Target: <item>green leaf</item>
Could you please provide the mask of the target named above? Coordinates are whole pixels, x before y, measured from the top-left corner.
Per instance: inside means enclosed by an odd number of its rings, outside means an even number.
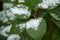
[[[17,19],[19,18],[16,19],[12,21],[9,20],[9,21],[11,24],[15,24],[15,25],[27,22],[27,21],[31,19]]]
[[[60,22],[60,6],[56,7],[55,9],[51,10],[50,11],[51,15],[55,20],[59,20]]]
[[[37,4],[41,2],[43,0],[26,0],[26,2],[24,4],[28,6],[32,9],[36,9],[37,8]]]
[[[38,30],[30,29],[26,29],[28,34],[33,38],[36,40],[41,40],[44,35],[46,31],[47,26],[45,21],[44,18],[38,28]]]
[[[23,19],[28,19],[31,15],[31,11],[28,9],[30,8],[22,4],[19,4],[10,9],[10,14],[12,11],[12,14],[14,14],[16,18]]]
[[[25,29],[22,33],[23,37],[24,40],[34,40],[31,36],[30,37]]]
[[[0,1],[5,2],[17,2],[17,0],[0,0]]]
[[[58,28],[53,32],[52,39],[53,40],[60,40],[60,29]]]
[[[60,36],[59,38],[56,40],[60,40]]]
[[[0,40],[6,40],[6,37],[5,37],[1,35],[0,36]]]
[[[60,28],[60,21],[59,21],[52,19],[55,24]]]
[[[16,27],[16,25],[14,25],[11,27],[10,34],[20,34],[20,32],[19,27]]]

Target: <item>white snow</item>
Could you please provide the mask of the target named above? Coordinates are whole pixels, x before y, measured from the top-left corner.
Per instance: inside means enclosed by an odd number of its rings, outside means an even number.
[[[57,14],[53,13],[51,13],[51,16],[57,20],[60,20],[60,19]]]
[[[21,33],[23,31],[26,26],[26,25],[27,24],[24,23],[16,25],[16,27],[19,27]]]
[[[12,7],[14,5],[11,3],[3,3],[3,9],[5,10]]]
[[[24,7],[24,5],[20,5],[20,8],[16,7],[14,7],[10,9],[12,13],[13,12],[15,14],[20,14],[18,15],[25,14],[30,14],[30,11],[28,11],[28,7]],[[17,6],[19,6],[18,4]]]
[[[16,18],[14,14],[9,10],[4,10],[0,12],[0,21],[4,22],[2,23],[8,22],[8,20],[14,20]],[[9,18],[8,19],[8,17],[9,17]]]
[[[1,31],[6,27],[2,26],[0,28],[0,33],[1,35]]]
[[[9,40],[20,40],[20,36],[17,34],[13,34],[11,35],[6,39]]]
[[[18,0],[19,4],[21,2],[25,2],[25,0]]]
[[[39,9],[40,7],[44,9],[46,9],[50,7],[53,8],[59,4],[60,4],[60,0],[43,0],[41,1],[43,2],[38,4]]]
[[[37,18],[39,19],[32,19],[26,23],[26,29],[30,29],[31,28],[35,30],[38,30],[38,28],[41,22],[42,22],[42,18]]]
[[[0,21],[1,21],[5,22],[4,23],[9,21],[7,20],[15,20],[13,19],[17,18],[15,14],[17,14],[21,16],[22,15],[23,15],[22,18],[23,19],[29,18],[31,15],[31,11],[27,10],[30,9],[24,5],[20,4],[21,5],[18,5],[14,7],[9,9],[10,10],[5,10],[0,12]]]
[[[6,11],[6,16],[9,17],[9,20],[14,20],[16,18],[14,14],[9,10]]]
[[[21,28],[19,29],[24,29],[22,28],[26,27],[25,23],[24,23],[17,25]]]
[[[38,30],[38,28],[41,22],[42,22],[42,18],[37,18],[39,19],[32,19],[28,21],[25,23],[20,24],[17,26],[21,27],[19,28],[23,30],[24,28],[29,29],[31,28],[35,30]]]
[[[8,20],[14,20],[16,18],[14,14],[10,11],[8,10],[3,10],[5,11],[1,11],[0,14],[0,21],[4,22],[2,23],[8,22]],[[9,18],[8,19],[8,17],[9,17]]]
[[[13,14],[24,15],[26,16],[23,16],[23,18],[30,17],[31,13],[31,11],[28,11],[28,7],[25,6],[21,4],[19,5],[16,6],[18,7],[14,7],[10,9]]]
[[[9,26],[4,27],[6,26],[0,26],[4,28],[0,31],[0,34],[4,36],[4,37],[8,37],[10,35],[6,33],[9,33],[12,26],[13,25],[9,25]]]
[[[12,2],[16,0],[11,0],[11,2]]]
[[[6,16],[5,11],[1,11],[0,14],[0,21],[4,21],[2,22],[4,23],[8,21],[8,18]]]

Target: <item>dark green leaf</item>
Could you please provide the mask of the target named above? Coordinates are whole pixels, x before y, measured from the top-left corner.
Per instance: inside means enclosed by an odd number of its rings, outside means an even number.
[[[36,10],[38,3],[39,3],[43,0],[26,0],[25,5],[29,6],[31,9],[35,9]]]
[[[10,33],[13,34],[20,34],[20,32],[19,27],[16,27],[16,25],[13,25],[11,28]]]
[[[51,16],[56,20],[60,20],[60,6],[59,6],[54,9],[49,12],[51,12]]]
[[[60,29],[58,28],[53,32],[52,39],[53,40],[60,40]]]
[[[60,28],[60,21],[59,21],[52,19],[55,24]]]

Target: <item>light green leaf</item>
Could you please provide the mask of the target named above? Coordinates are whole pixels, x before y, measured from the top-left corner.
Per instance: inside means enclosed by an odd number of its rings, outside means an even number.
[[[35,30],[31,28],[32,29],[26,29],[28,34],[33,38],[36,40],[41,40],[44,35],[46,31],[47,26],[45,21],[44,18],[38,27],[38,28],[39,29]],[[35,23],[35,25],[36,25],[36,24]]]

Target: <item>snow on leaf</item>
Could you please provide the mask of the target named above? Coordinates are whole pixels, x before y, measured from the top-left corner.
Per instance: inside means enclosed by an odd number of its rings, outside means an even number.
[[[40,22],[42,22],[42,18],[37,18],[39,19],[32,19],[26,23],[26,29],[30,29],[31,28],[35,30],[38,30],[38,25],[39,27]]]
[[[9,20],[14,20],[16,18],[14,14],[9,10],[7,11],[6,12],[6,16],[9,17]]]
[[[27,32],[32,38],[34,38],[35,40],[42,40],[43,36],[44,36],[44,34],[46,33],[47,26],[45,20],[43,18],[34,19],[34,21],[32,21],[28,29],[26,29]],[[31,25],[33,26],[31,27]],[[36,20],[36,21],[35,20]],[[35,21],[35,22],[34,22]],[[33,24],[33,25],[32,24]],[[31,28],[31,29],[30,29]]]
[[[20,24],[15,27],[19,26],[19,27],[22,31],[24,28],[29,29],[31,28],[35,30],[38,30],[38,26],[40,25],[40,22],[42,22],[42,18],[37,18],[39,19],[32,19],[28,21],[25,23]]]
[[[40,7],[44,9],[46,9],[50,7],[53,8],[56,6],[58,5],[56,4],[60,4],[60,0],[43,0],[41,1],[43,2],[38,4],[39,9]]]
[[[17,34],[13,34],[11,35],[6,39],[9,40],[20,40],[20,36]]]
[[[10,10],[5,10],[0,12],[0,21],[1,21],[5,22],[4,23],[9,21],[7,20],[13,20],[17,18],[21,19],[25,19],[30,17],[31,15],[31,11],[29,11],[29,8],[24,5],[20,4],[21,5],[18,5],[14,7],[9,9]]]
[[[25,0],[18,0],[19,4],[21,2],[25,2]]]
[[[22,15],[23,15],[22,18],[23,16],[22,20],[23,19],[30,17],[31,13],[32,12],[27,9],[29,8],[21,4],[19,5],[16,6],[18,7],[14,7],[10,9],[13,14],[17,14],[21,16]]]
[[[8,20],[14,20],[16,18],[14,14],[9,10],[3,10],[5,11],[1,11],[0,14],[0,21],[2,21],[4,23],[8,22]]]
[[[7,9],[11,8],[13,5],[12,3],[3,3],[3,8],[4,10]]]
[[[8,21],[8,18],[6,16],[5,11],[1,11],[0,14],[0,21],[4,21],[2,22],[4,23]]]
[[[23,31],[26,26],[25,23],[20,24],[16,25],[16,27],[19,27],[21,33]]]
[[[57,14],[51,13],[51,16],[57,20],[60,20],[60,19]]]
[[[17,25],[20,26],[20,29],[24,29],[22,28],[26,27],[25,23]]]
[[[6,37],[8,37],[10,35],[6,33],[9,33],[12,26],[13,25],[10,25],[6,27],[2,26],[0,27],[4,27],[3,28],[0,33],[2,35]]]
[[[11,0],[12,2],[16,0]]]

